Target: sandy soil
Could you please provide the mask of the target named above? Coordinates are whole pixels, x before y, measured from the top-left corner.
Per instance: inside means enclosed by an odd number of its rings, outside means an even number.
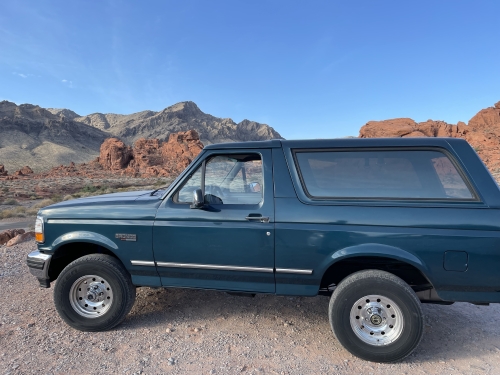
[[[31,241],[10,248],[0,247],[0,288],[3,297],[0,306],[0,374],[291,374],[500,374],[500,305],[480,306],[458,303],[451,306],[423,305],[426,316],[426,332],[420,347],[402,363],[388,365],[366,362],[354,357],[344,350],[333,337],[327,319],[328,297],[298,298],[258,295],[254,298],[232,296],[221,292],[194,290],[138,288],[136,304],[124,323],[111,331],[99,333],[82,333],[66,326],[55,312],[52,297],[52,289],[40,289],[25,265],[25,255],[36,247]]]

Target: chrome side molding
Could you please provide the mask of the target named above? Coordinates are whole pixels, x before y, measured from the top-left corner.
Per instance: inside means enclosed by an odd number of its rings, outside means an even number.
[[[76,224],[99,225],[124,225],[147,226],[153,226],[154,221],[148,220],[121,220],[117,219],[103,220],[79,219],[48,219],[46,223],[53,224]]]
[[[273,268],[248,267],[237,266],[215,265],[184,263],[160,262],[156,262],[156,265],[160,267],[183,268],[207,269],[212,270],[225,270],[236,271],[259,272],[273,273]]]
[[[189,263],[164,262],[160,262],[137,260],[131,260],[131,265],[142,266],[155,266],[169,268],[188,268],[195,269],[218,270],[238,271],[249,272],[256,272],[273,273],[274,271],[277,273],[281,273],[298,274],[309,275],[313,273],[313,270],[309,269],[298,269],[278,268],[274,270],[273,268],[253,267],[234,266],[226,265],[203,264]]]
[[[276,268],[276,273],[282,273],[299,274],[303,274],[308,275],[313,273],[313,270],[309,269],[296,269],[280,268]]]
[[[155,262],[153,261],[149,261],[135,260],[131,260],[131,264],[133,265],[140,266],[155,266]]]

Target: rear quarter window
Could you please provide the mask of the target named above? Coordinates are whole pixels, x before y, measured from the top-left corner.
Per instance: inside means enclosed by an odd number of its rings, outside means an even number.
[[[323,150],[305,151],[295,150],[294,154],[302,185],[308,196],[319,199],[338,198],[348,198],[371,199],[376,198],[399,199],[474,200],[475,198],[457,167],[444,152],[433,150],[369,150],[341,151]]]

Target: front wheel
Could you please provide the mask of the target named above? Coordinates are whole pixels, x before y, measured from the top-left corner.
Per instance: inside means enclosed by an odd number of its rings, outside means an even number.
[[[135,288],[128,273],[120,262],[112,256],[101,254],[91,254],[77,259],[71,263],[62,271],[57,280],[54,290],[54,300],[56,308],[61,318],[70,326],[81,331],[102,331],[111,329],[122,321],[131,309],[135,301]]]
[[[401,360],[410,354],[417,347],[423,336],[423,314],[419,299],[409,285],[398,277],[390,273],[377,270],[368,270],[355,273],[343,280],[335,290],[331,298],[329,306],[329,318],[332,329],[339,342],[352,354],[363,359],[376,362],[393,362]]]

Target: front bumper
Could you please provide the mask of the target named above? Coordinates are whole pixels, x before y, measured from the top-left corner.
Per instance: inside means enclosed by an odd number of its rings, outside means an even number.
[[[41,287],[50,288],[50,279],[48,273],[49,268],[52,255],[42,253],[38,251],[33,251],[27,255],[27,264],[29,268],[31,274],[37,277]]]

